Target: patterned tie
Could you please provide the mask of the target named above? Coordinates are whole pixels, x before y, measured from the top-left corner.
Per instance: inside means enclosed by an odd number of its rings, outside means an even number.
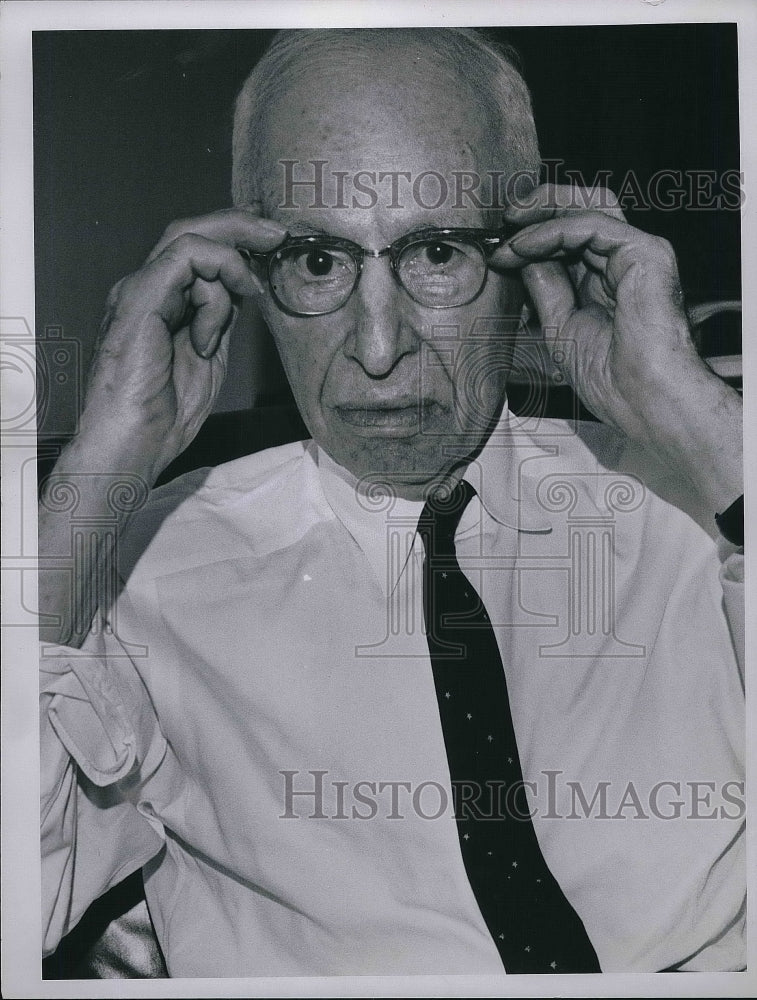
[[[463,480],[446,497],[440,493],[425,504],[417,527],[424,544],[424,609],[433,674],[454,795],[456,821],[463,861],[480,909],[508,973],[572,973],[601,971],[597,957],[580,919],[549,870],[541,852],[529,813],[512,719],[504,670],[493,630],[485,606],[456,561],[454,538],[462,513],[476,491]]]

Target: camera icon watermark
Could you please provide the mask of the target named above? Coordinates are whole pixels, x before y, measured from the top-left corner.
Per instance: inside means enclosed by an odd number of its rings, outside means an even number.
[[[41,335],[36,339],[24,317],[6,317],[0,319],[0,362],[3,378],[3,394],[5,398],[0,428],[4,441],[9,434],[35,436],[50,414],[53,403],[65,394],[66,406],[58,408],[54,433],[62,437],[75,433],[83,390],[83,370],[81,345],[78,340],[65,336],[62,327],[57,325],[47,326]]]

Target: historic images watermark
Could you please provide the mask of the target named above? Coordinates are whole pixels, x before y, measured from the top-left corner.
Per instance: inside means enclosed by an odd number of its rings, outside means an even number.
[[[541,171],[467,170],[440,171],[433,168],[414,172],[410,170],[335,170],[326,159],[283,159],[278,162],[284,192],[278,209],[381,209],[397,210],[416,208],[428,211],[503,210],[512,206],[526,209],[537,204],[532,192],[541,183],[571,188],[573,201],[560,206],[581,209],[605,210],[619,206],[622,210],[695,211],[739,211],[745,203],[744,174],[738,170],[681,169],[661,168],[646,177],[631,169],[619,176],[608,170],[600,170],[590,177],[579,170],[567,167],[562,159],[543,160]]]
[[[537,816],[545,820],[722,820],[743,821],[745,814],[745,786],[743,781],[733,780],[719,784],[711,780],[662,779],[649,784],[632,781],[602,780],[591,783],[570,779],[559,769],[542,770],[536,779],[519,782],[493,781],[482,784],[471,781],[454,781],[448,786],[437,780],[382,780],[374,777],[353,781],[338,780],[326,769],[295,770],[279,770],[282,781],[282,820],[314,819],[319,820],[399,820],[415,817],[425,820],[436,820],[446,817],[490,821],[527,821]]]

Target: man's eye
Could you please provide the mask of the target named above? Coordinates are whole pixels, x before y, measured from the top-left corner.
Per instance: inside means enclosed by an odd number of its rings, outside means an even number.
[[[449,263],[455,252],[453,247],[448,244],[439,242],[426,245],[425,253],[429,263],[436,266],[440,266]]]
[[[428,239],[430,240],[410,245],[402,254],[400,269],[403,273],[417,277],[436,278],[451,276],[467,266],[479,256],[476,248],[463,242]]]
[[[288,255],[284,254],[282,258],[282,265],[292,276],[304,281],[339,281],[346,280],[354,273],[354,266],[349,255],[343,251],[315,246],[296,249]]]
[[[304,263],[309,273],[317,277],[327,276],[332,270],[334,263],[334,259],[330,253],[318,249],[314,249],[309,251],[305,257]]]

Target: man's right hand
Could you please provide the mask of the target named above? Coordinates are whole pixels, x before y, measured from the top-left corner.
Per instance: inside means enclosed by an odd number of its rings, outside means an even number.
[[[135,477],[149,489],[163,469],[188,446],[211,410],[225,374],[228,336],[240,298],[262,292],[260,280],[252,273],[237,248],[263,251],[275,248],[285,236],[285,228],[246,209],[231,209],[171,224],[141,269],[119,282],[111,292],[94,359],[78,433],[60,454],[53,474],[42,486],[39,514],[39,571],[38,584],[41,639],[78,648],[84,639],[98,605],[105,609],[115,595],[100,592],[99,585],[115,576],[115,533],[128,517],[128,510],[120,511],[116,527],[108,493],[116,477],[133,485]],[[87,524],[86,532],[79,531],[82,551],[73,546],[71,516],[60,494],[75,496],[76,517]]]
[[[162,470],[188,446],[211,410],[225,375],[230,331],[242,297],[260,294],[263,288],[236,248],[264,251],[274,248],[286,234],[283,226],[241,207],[171,223],[141,269],[119,281],[110,294],[90,375],[77,443],[80,456],[88,455],[101,471],[106,460],[120,470],[139,474],[151,485]]]

